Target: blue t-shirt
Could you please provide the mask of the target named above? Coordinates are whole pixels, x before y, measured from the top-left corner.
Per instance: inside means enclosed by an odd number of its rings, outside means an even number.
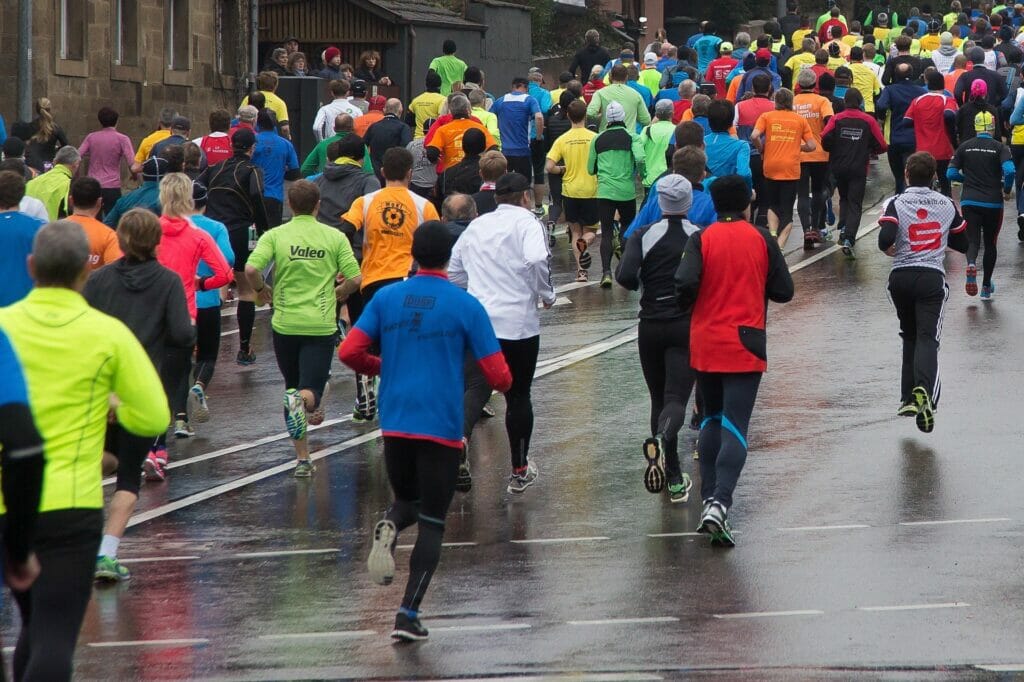
[[[722,40],[720,37],[713,35],[705,35],[697,40],[694,47],[697,53],[698,63],[697,68],[699,74],[705,74],[710,63],[712,61],[718,57],[718,47]]]
[[[496,99],[490,110],[497,117],[502,146],[502,151],[505,156],[521,157],[530,155],[530,130],[534,115],[541,112],[540,106],[537,100],[527,93],[513,92]]]
[[[253,163],[263,170],[264,184],[264,196],[284,202],[284,176],[287,171],[300,168],[294,146],[275,131],[262,131],[256,134],[256,144],[252,159]]]
[[[6,334],[0,328],[0,375],[4,378],[0,385],[0,406],[12,404],[28,405],[28,395],[20,362]]]
[[[36,234],[45,222],[16,211],[0,212],[0,307],[8,306],[24,298],[33,289],[33,282],[27,270],[27,257],[32,251],[32,243]]]
[[[702,190],[695,187],[693,190],[691,207],[687,215],[688,220],[698,226],[703,228],[717,221],[717,216],[710,195]],[[658,200],[657,185],[659,178],[652,184],[647,198],[633,221],[628,228],[624,235],[627,238],[640,228],[654,223],[662,219],[662,214]],[[662,177],[670,173],[666,172]]]
[[[233,266],[235,258],[226,226],[222,223],[201,214],[190,216],[190,221],[196,226],[208,233],[214,240],[228,264]],[[201,309],[217,307],[221,304],[219,288],[207,291],[196,291],[196,307]],[[199,277],[212,276],[214,272],[205,261],[201,260],[196,271]]]
[[[468,293],[436,274],[422,273],[407,280],[379,289],[363,312],[355,326],[380,345],[381,379],[378,397],[381,428],[384,435],[434,440],[456,447],[463,436],[463,365],[468,352],[478,361],[501,351],[490,321],[482,305]]]
[[[678,88],[666,88],[658,91],[656,98],[656,101],[666,99],[675,102],[680,100],[680,96],[678,92]]]

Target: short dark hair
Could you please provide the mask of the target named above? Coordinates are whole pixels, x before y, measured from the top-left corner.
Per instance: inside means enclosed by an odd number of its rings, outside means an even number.
[[[476,156],[482,153],[486,147],[486,140],[482,131],[477,128],[471,128],[465,131],[462,140],[462,148],[465,155],[470,156]]]
[[[102,195],[100,183],[96,179],[86,176],[75,178],[71,183],[70,188],[70,193],[71,199],[75,208],[86,209],[94,208],[100,200]]]
[[[673,173],[683,176],[694,185],[699,184],[703,179],[706,171],[707,157],[702,149],[692,146],[688,146],[676,150],[671,159]]]
[[[173,144],[165,147],[161,150],[159,156],[167,162],[167,173],[173,173],[182,172],[184,165],[184,152],[183,145],[179,144]]]
[[[766,95],[770,92],[772,83],[771,79],[767,74],[761,73],[757,73],[752,79],[751,83],[754,93]]]
[[[719,177],[711,184],[710,191],[715,210],[720,215],[726,213],[740,213],[748,207],[750,202],[750,190],[745,179],[741,176],[733,174]]]
[[[275,129],[275,125],[269,109],[261,109],[257,115],[256,126],[257,131],[271,131]]]
[[[100,109],[97,116],[100,124],[104,127],[111,127],[116,125],[120,116],[117,111],[110,107],[105,106]]]
[[[453,40],[450,39],[443,41],[442,50],[445,55],[455,54],[457,48],[456,44]]]
[[[209,119],[209,127],[211,132],[228,132],[231,124],[231,114],[226,109],[218,108],[210,112]]]
[[[911,186],[926,187],[930,187],[936,172],[936,163],[934,158],[929,152],[916,152],[909,157],[906,162],[905,167],[908,182]]]
[[[613,66],[610,72],[610,80],[616,82],[621,81],[625,81],[627,77],[627,71],[625,66],[618,64]]]
[[[385,152],[382,161],[381,173],[386,180],[396,181],[405,179],[413,166],[414,160],[412,154],[407,149],[400,147],[392,147]]]
[[[331,160],[341,157],[349,158],[354,160],[361,161],[365,158],[366,148],[363,138],[356,134],[350,133],[341,139],[331,144],[328,149],[328,154]]]
[[[328,86],[332,95],[336,98],[344,97],[349,93],[350,85],[348,81],[343,79],[331,80]]]
[[[317,185],[307,180],[297,180],[289,187],[287,195],[288,204],[294,214],[301,215],[312,215],[320,198],[320,192]]]
[[[436,269],[443,267],[450,259],[453,240],[450,232],[443,222],[432,220],[423,223],[417,227],[413,235],[412,255],[421,268]]]
[[[585,102],[575,99],[566,108],[567,115],[571,122],[576,123],[583,121],[586,117],[586,112],[587,106]]]
[[[735,109],[733,103],[726,99],[714,99],[708,106],[707,114],[709,126],[713,132],[719,133],[726,132],[732,127],[735,114]]]
[[[943,90],[945,87],[945,80],[942,74],[937,69],[930,69],[926,74],[926,79],[928,90]]]
[[[479,66],[470,65],[466,68],[463,74],[462,80],[464,84],[467,83],[473,83],[480,85],[483,81],[483,73]]]
[[[7,208],[13,208],[18,207],[25,194],[25,190],[26,182],[23,174],[18,174],[12,171],[0,171],[0,206]]]
[[[677,149],[688,146],[693,146],[701,148],[704,146],[704,128],[700,123],[691,120],[679,123],[675,130],[675,137],[676,141],[675,145]]]
[[[425,77],[425,86],[428,90],[439,89],[442,84],[442,80],[439,74],[432,69],[429,69]]]
[[[846,93],[844,95],[844,104],[847,109],[860,109],[864,102],[863,94],[856,88],[851,87],[847,89]]]

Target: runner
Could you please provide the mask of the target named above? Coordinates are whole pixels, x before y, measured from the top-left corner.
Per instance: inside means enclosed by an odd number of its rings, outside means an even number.
[[[813,132],[805,119],[793,110],[794,93],[787,89],[779,89],[774,96],[775,110],[762,114],[757,120],[750,137],[751,144],[758,148],[763,156],[765,203],[768,210],[768,224],[771,235],[777,238],[780,247],[784,247],[792,227],[792,216],[800,175],[800,152],[807,152],[816,150]]]
[[[927,93],[913,78],[913,69],[910,64],[900,63],[893,68],[894,82],[885,86],[876,105],[876,114],[880,120],[885,121],[886,115],[890,115],[888,124],[889,136],[889,147],[887,158],[895,182],[897,194],[904,189],[904,171],[907,158],[915,151],[915,140],[913,128],[905,118],[905,114],[915,99]]]
[[[767,75],[759,74],[752,79],[752,97],[736,103],[734,124],[736,128],[738,139],[749,142],[751,134],[760,115],[772,111],[775,107],[769,95],[771,88],[771,80]],[[752,222],[760,227],[767,227],[767,209],[762,198],[764,194],[763,156],[755,145],[749,144],[750,149],[749,153],[752,182],[754,196],[751,205]]]
[[[906,174],[907,189],[888,200],[879,221],[878,247],[894,259],[888,283],[888,291],[899,320],[902,340],[901,401],[898,415],[915,418],[918,429],[926,433],[932,432],[941,389],[938,367],[938,353],[948,286],[945,281],[944,252],[947,247],[963,253],[968,249],[967,226],[952,200],[931,189],[935,173],[935,161],[928,152],[914,153],[907,161]]]
[[[90,244],[90,268],[95,270],[120,258],[121,254],[116,234],[96,218],[102,210],[103,201],[102,197],[103,191],[99,182],[94,178],[86,176],[74,179],[71,184],[70,191],[72,214],[68,219],[80,225],[85,233]]]
[[[567,105],[567,115],[573,128],[555,140],[547,156],[547,171],[550,176],[560,178],[563,207],[576,262],[576,282],[588,281],[588,271],[592,261],[589,248],[596,236],[596,229],[599,217],[597,193],[599,180],[588,171],[588,160],[595,133],[586,128],[586,105],[576,99]]]
[[[624,239],[623,233],[636,216],[636,196],[635,181],[637,176],[644,177],[645,167],[643,146],[640,139],[627,124],[625,111],[618,102],[612,101],[605,110],[606,129],[591,140],[586,171],[597,178],[598,215],[601,225],[602,237],[600,251],[602,267],[601,288],[610,288],[612,284],[611,264],[613,252],[620,258]]]
[[[195,332],[189,315],[183,285],[176,275],[158,262],[156,252],[161,240],[161,224],[153,214],[142,209],[133,209],[122,217],[115,235],[126,256],[92,273],[82,293],[90,306],[123,322],[143,346],[154,366],[159,370],[170,347],[190,351],[195,340]],[[152,448],[153,439],[129,433],[118,423],[108,425],[104,449],[104,460],[113,459],[117,472],[115,491],[109,503],[103,538],[97,555],[94,576],[98,582],[119,582],[129,580],[132,574],[117,558],[120,541],[138,500],[143,464]]]
[[[339,350],[339,359],[357,372],[383,376],[381,399],[385,463],[395,500],[375,527],[367,566],[372,580],[379,585],[391,584],[395,571],[394,553],[399,532],[417,523],[418,535],[410,557],[408,582],[390,637],[410,641],[426,639],[429,633],[419,620],[420,606],[440,558],[447,511],[454,494],[462,439],[463,358],[472,354],[491,390],[508,391],[514,382],[486,312],[477,300],[446,281],[446,270],[451,257],[452,239],[447,227],[438,221],[427,221],[414,232],[412,254],[421,268],[416,276],[382,291],[369,305]],[[380,358],[369,351],[375,344],[380,347]]]
[[[262,171],[263,189],[263,203],[267,216],[267,225],[270,229],[281,224],[285,181],[293,181],[300,178],[300,169],[294,145],[279,134],[268,110],[263,110],[257,116],[256,131],[256,143],[253,150],[252,163]]]
[[[476,204],[478,215],[493,212],[496,208],[496,202],[494,198],[496,183],[507,171],[507,161],[500,151],[491,150],[484,153],[481,157],[479,166],[482,183],[479,191],[472,195],[473,199]]]
[[[690,365],[695,371],[705,414],[698,445],[701,474],[702,517],[697,532],[711,534],[713,545],[734,546],[734,540],[728,518],[735,488],[747,455],[747,431],[762,374],[766,371],[766,300],[785,303],[794,297],[793,281],[779,246],[764,232],[747,221],[750,191],[744,179],[728,175],[715,181],[710,188],[719,221],[690,236],[674,279],[680,308],[693,310],[690,331]]]
[[[929,92],[914,99],[904,116],[904,121],[914,129],[916,151],[928,151],[936,161],[941,194],[951,197],[951,186],[946,174],[950,159],[953,155],[956,138],[956,119],[957,105],[953,98],[945,94],[945,84],[941,73],[934,69],[930,69],[924,74]]]
[[[674,135],[675,127],[671,120],[674,111],[672,101],[662,99],[658,101],[654,108],[655,115],[652,123],[644,128],[640,135],[645,161],[645,174],[642,180],[645,190],[649,193],[652,183],[667,170],[668,160],[666,152]]]
[[[4,286],[0,287],[0,307],[10,305],[22,299],[29,294],[33,287],[32,278],[26,266],[27,258],[31,254],[33,240],[40,229],[45,225],[45,221],[30,216],[19,211],[19,205],[24,196],[26,183],[23,175],[12,171],[1,171],[0,176],[0,271],[4,276]]]
[[[976,136],[963,142],[957,149],[949,163],[948,179],[964,183],[960,203],[967,226],[968,242],[965,292],[970,296],[978,295],[976,258],[984,241],[983,275],[981,295],[982,300],[990,300],[996,291],[992,278],[997,256],[997,241],[1003,218],[1003,201],[1011,200],[1015,174],[1010,148],[993,138],[996,127],[996,118],[987,112],[980,112],[975,119]]]
[[[821,243],[822,239],[821,231],[825,228],[825,208],[826,200],[831,193],[828,187],[828,152],[823,150],[821,144],[822,130],[834,113],[831,102],[826,98],[813,92],[817,81],[811,70],[802,70],[797,79],[802,91],[794,97],[793,110],[806,120],[814,138],[815,150],[800,153],[800,175],[797,195],[798,203],[798,212],[804,233],[804,249],[813,249],[815,244]]]
[[[689,344],[690,313],[677,305],[674,293],[674,277],[687,241],[700,228],[685,219],[692,200],[691,183],[680,175],[668,175],[659,182],[658,199],[664,219],[646,228],[642,228],[627,241],[625,251],[616,273],[616,281],[629,290],[641,289],[638,333],[638,347],[641,365],[651,402],[651,437],[644,441],[643,452],[648,464],[644,479],[648,492],[659,493],[666,485],[671,503],[687,502],[692,484],[691,476],[681,470],[678,453],[678,432],[686,422],[686,405],[693,387],[694,375],[689,363]]]
[[[91,593],[96,556],[103,529],[102,453],[109,412],[128,433],[152,439],[166,428],[169,417],[166,400],[156,370],[133,333],[119,321],[91,308],[80,294],[88,276],[89,244],[79,225],[62,220],[43,227],[35,236],[29,268],[37,286],[24,300],[0,310],[0,328],[6,334],[22,364],[33,414],[44,444],[46,466],[34,544],[40,572],[28,591],[14,592],[22,623],[12,666],[15,680],[68,680],[72,678],[74,650]],[[23,584],[32,582],[22,573]]]
[[[538,470],[534,461],[528,457],[533,427],[531,388],[539,351],[540,327],[538,303],[549,309],[555,302],[555,292],[550,282],[549,253],[543,228],[531,211],[530,182],[519,173],[508,173],[496,182],[497,209],[474,220],[455,245],[448,270],[452,283],[467,288],[469,293],[482,303],[490,318],[512,375],[511,385],[506,391],[506,426],[510,447],[512,471],[507,488],[508,493],[520,494],[537,481]],[[466,383],[463,436],[469,441],[474,426],[491,393],[490,386],[478,375],[467,377]]]
[[[502,151],[506,158],[510,172],[518,172],[528,178],[532,178],[531,143],[530,132],[532,123],[537,129],[537,135],[543,135],[544,119],[538,101],[528,93],[529,82],[526,77],[517,77],[513,79],[511,92],[498,98],[491,107],[491,112],[497,115],[502,142]]]
[[[245,276],[263,304],[273,304],[274,313],[271,322],[275,355],[285,383],[284,401],[284,419],[296,453],[295,478],[309,478],[316,469],[310,459],[306,424],[319,425],[325,420],[323,403],[329,388],[330,369],[337,333],[334,302],[344,300],[360,288],[360,271],[348,240],[337,230],[317,222],[315,217],[320,199],[319,189],[312,182],[301,180],[292,184],[288,191],[288,205],[294,217],[291,221],[261,236],[246,265]],[[273,288],[263,280],[262,270],[272,263],[275,267],[275,279]]]

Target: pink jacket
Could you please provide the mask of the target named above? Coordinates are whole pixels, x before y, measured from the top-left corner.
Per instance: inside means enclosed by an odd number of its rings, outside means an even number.
[[[209,265],[214,274],[206,280],[204,290],[216,289],[233,281],[233,272],[211,236],[182,218],[161,216],[162,238],[157,251],[157,259],[165,267],[175,272],[180,278],[184,287],[190,316],[194,321],[196,317],[196,304],[195,300],[197,267],[201,259]]]

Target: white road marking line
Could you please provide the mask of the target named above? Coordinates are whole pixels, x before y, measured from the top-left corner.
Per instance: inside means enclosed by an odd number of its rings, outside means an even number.
[[[127,564],[141,563],[158,562],[187,561],[198,560],[202,557],[196,555],[183,555],[179,556],[165,556],[145,557],[119,558],[120,563]]]
[[[221,333],[221,337],[225,337],[231,335],[238,334],[240,330],[236,329],[232,329],[234,330],[229,330]]]
[[[254,441],[239,444],[192,457],[170,462],[166,468],[173,469],[201,462],[261,446],[273,442],[289,439],[287,432],[283,432],[258,439]],[[326,420],[320,425],[307,427],[310,432],[329,427],[341,423],[351,421],[351,415],[347,415],[340,418]],[[103,486],[111,485],[116,482],[116,476],[103,479]]]
[[[268,634],[259,636],[259,640],[290,640],[313,639],[338,639],[355,638],[379,635],[375,630],[354,630],[352,631],[318,632],[298,633],[290,633]]]
[[[442,547],[446,547],[455,548],[476,546],[478,544],[474,542],[453,542],[449,543],[442,543]],[[395,550],[411,550],[414,546],[414,544],[404,544],[402,545],[396,545]]]
[[[294,469],[296,461],[292,460],[217,486],[135,515],[129,520],[128,527],[132,527],[151,520],[263,480],[281,473]],[[581,361],[591,358],[637,339],[637,332],[634,326],[609,338],[552,360],[552,364],[536,371],[534,379],[542,377]],[[312,453],[311,460],[318,461],[330,455],[342,452],[374,440],[381,436],[380,428]],[[245,449],[250,446],[235,446]]]
[[[311,555],[336,553],[342,551],[337,548],[327,548],[323,549],[310,549],[250,552],[235,553],[231,556],[234,558],[264,558],[286,556]]]
[[[661,617],[621,618],[615,619],[581,620],[566,621],[568,625],[579,626],[621,625],[679,622],[680,618],[667,616]]]
[[[704,534],[696,532],[674,532],[670,533],[659,533],[647,534],[647,537],[652,538],[661,538],[684,537],[698,537]]]
[[[590,673],[586,674],[569,674],[534,676],[487,677],[487,682],[650,682],[663,680],[664,678],[656,675],[645,673]],[[465,682],[465,678],[434,679],[430,682]]]
[[[809,266],[841,250],[841,246],[837,244],[830,247],[789,267],[790,272],[793,273]],[[858,231],[857,240],[861,241],[863,237],[878,229],[879,223],[875,222],[865,227]]]
[[[555,295],[583,288],[598,285],[599,279],[592,282],[574,282],[554,288]]]
[[[498,631],[521,630],[533,628],[530,623],[498,623],[496,624],[466,625],[444,626],[434,626],[429,628],[431,633],[444,632],[467,632],[490,631]]]
[[[746,619],[751,618],[774,617],[806,616],[817,615],[824,615],[824,611],[818,610],[790,610],[788,611],[777,611],[755,612],[724,614],[713,614],[713,617],[719,619]]]
[[[237,314],[237,303],[236,305],[222,306],[221,313],[221,317],[229,317],[233,316]],[[254,311],[259,312],[266,311],[271,309],[269,305],[261,305],[263,306],[256,307]]]
[[[590,542],[611,540],[606,536],[583,536],[579,537],[545,538],[511,540],[511,544],[552,544],[578,542]]]
[[[1024,672],[1024,663],[1016,663],[1012,664],[997,664],[975,665],[974,667],[980,670],[992,672]]]
[[[204,638],[197,638],[195,639],[175,639],[153,640],[125,641],[99,642],[88,643],[87,646],[97,648],[133,647],[150,646],[175,647],[200,645],[209,643],[209,640]]]
[[[779,528],[776,530],[787,532],[822,531],[860,529],[870,528],[871,526],[863,524],[848,524],[844,525],[829,525],[815,526],[793,527],[785,527]]]
[[[961,519],[925,521],[900,522],[899,525],[910,526],[945,525],[980,523],[1007,522],[1013,520],[1007,517],[995,517],[991,518]]]
[[[569,298],[565,297],[558,296],[552,306],[557,306],[568,305],[572,303],[572,302]],[[538,309],[543,309],[543,304],[539,303],[538,305]]]
[[[962,608],[969,607],[971,604],[964,602],[953,602],[949,603],[916,604],[904,605],[882,606],[858,607],[856,610],[872,612],[901,611],[924,610],[954,608]]]

